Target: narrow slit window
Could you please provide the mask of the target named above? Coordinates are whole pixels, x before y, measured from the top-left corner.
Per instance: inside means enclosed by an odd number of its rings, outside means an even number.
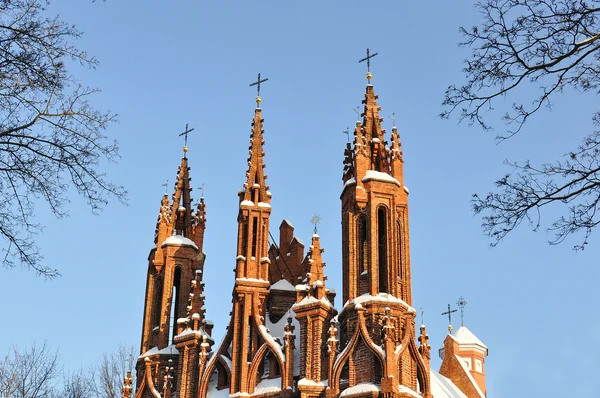
[[[360,273],[365,272],[368,268],[368,257],[367,234],[367,225],[366,218],[364,215],[359,217],[358,224],[358,242],[359,264],[359,269]]]
[[[379,279],[379,292],[388,292],[388,281],[387,246],[387,227],[386,223],[387,219],[386,214],[386,209],[383,207],[379,207],[377,214],[378,236],[378,257]]]
[[[252,232],[252,248],[251,255],[252,257],[256,257],[257,242],[257,233],[258,221],[258,217],[254,217],[253,219]]]

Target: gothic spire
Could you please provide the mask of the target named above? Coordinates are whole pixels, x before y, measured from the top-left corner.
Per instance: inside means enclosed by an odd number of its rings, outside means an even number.
[[[269,188],[266,184],[267,177],[264,171],[265,166],[264,159],[265,154],[263,146],[264,144],[264,138],[263,121],[259,105],[261,101],[260,97],[256,97],[257,105],[252,123],[252,127],[250,139],[248,165],[248,170],[246,174],[247,179],[241,196],[241,201],[250,201],[256,203],[270,203],[270,193],[267,192]],[[259,83],[268,80],[266,79],[261,81],[259,76]]]

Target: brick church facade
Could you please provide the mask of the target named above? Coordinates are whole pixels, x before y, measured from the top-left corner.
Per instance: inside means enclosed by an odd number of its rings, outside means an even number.
[[[486,394],[484,363],[488,348],[464,326],[446,336],[440,354],[443,359],[439,372],[430,368],[431,351],[425,326],[416,324],[416,312],[412,306],[408,198],[409,191],[404,185],[402,150],[398,130],[393,126],[388,144],[369,72],[361,121],[355,124],[353,142],[346,145],[341,199],[343,288],[340,307],[335,308],[336,293],[327,287],[320,237],[315,233],[306,254],[301,240],[295,237],[293,226],[285,219],[280,226],[279,242],[268,243],[272,197],[265,176],[263,121],[258,96],[252,124],[246,182],[239,193],[237,248],[230,323],[220,344],[212,335],[213,324],[206,318],[203,275],[205,264],[203,241],[206,225],[205,203],[203,198],[194,206],[192,202],[188,158],[184,156],[179,167],[173,197],[162,197],[154,241],[156,245],[149,254],[140,356],[136,365],[137,381],[133,387],[131,377],[125,378],[123,398],[140,398],[311,397],[484,398]]]

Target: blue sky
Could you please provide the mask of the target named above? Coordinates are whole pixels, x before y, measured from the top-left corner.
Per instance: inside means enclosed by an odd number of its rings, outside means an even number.
[[[299,2],[212,2],[114,1],[60,0],[48,9],[86,32],[78,44],[101,61],[96,71],[72,69],[81,80],[104,91],[93,99],[98,107],[116,112],[120,119],[107,133],[121,144],[121,163],[105,165],[106,173],[129,190],[129,206],[112,202],[100,216],[93,216],[81,198],[72,196],[69,219],[56,221],[41,204],[37,215],[47,229],[37,238],[49,266],[59,268],[64,276],[49,283],[27,271],[0,269],[4,327],[0,332],[0,352],[6,352],[11,344],[24,345],[45,340],[58,347],[66,367],[86,366],[121,343],[139,345],[148,254],[166,179],[171,188],[181,156],[182,139],[178,136],[188,122],[196,130],[189,136],[189,157],[196,199],[203,182],[207,206],[206,269],[207,317],[215,323],[215,334],[220,337],[227,323],[235,262],[237,191],[243,185],[255,92],[249,85],[259,72],[270,80],[262,88],[268,182],[273,193],[271,227],[274,236],[282,219],[289,218],[299,237],[308,242],[312,233],[311,216],[321,214],[319,229],[330,286],[341,292],[340,194],[343,153],[346,137],[342,131],[357,120],[353,111],[363,98],[366,81],[364,65],[357,63],[368,47],[379,54],[372,62],[373,82],[389,132],[392,126],[387,116],[395,112],[405,157],[405,181],[411,193],[409,199],[414,306],[425,308],[425,320],[434,350],[441,347],[448,320],[440,314],[461,295],[467,299],[465,323],[489,348],[486,369],[489,396],[533,397],[598,396],[600,387],[591,383],[600,364],[600,321],[596,316],[599,244],[597,231],[584,252],[572,252],[573,239],[559,246],[548,246],[550,235],[521,227],[496,248],[491,248],[470,208],[470,195],[491,190],[494,180],[507,172],[503,159],[549,161],[575,147],[584,133],[592,129],[591,114],[597,99],[569,93],[529,123],[521,134],[497,146],[493,134],[452,121],[439,120],[444,90],[450,83],[461,83],[461,64],[467,52],[459,46],[458,26],[477,23],[479,17],[470,1],[398,2],[311,1]],[[500,113],[513,99],[495,104]],[[504,125],[496,118],[494,125],[500,132]]]

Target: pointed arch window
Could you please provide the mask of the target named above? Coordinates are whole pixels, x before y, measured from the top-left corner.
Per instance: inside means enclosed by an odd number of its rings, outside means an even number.
[[[173,287],[171,299],[170,320],[171,327],[169,335],[169,340],[172,344],[173,338],[176,334],[179,309],[181,270],[181,266],[177,265],[175,269],[173,283]]]
[[[360,215],[358,221],[358,250],[359,272],[361,273],[366,272],[368,268],[368,254],[367,231],[367,221],[365,215]]]
[[[378,250],[379,292],[388,292],[388,272],[387,249],[387,212],[385,207],[382,206],[378,208],[377,215]]]

